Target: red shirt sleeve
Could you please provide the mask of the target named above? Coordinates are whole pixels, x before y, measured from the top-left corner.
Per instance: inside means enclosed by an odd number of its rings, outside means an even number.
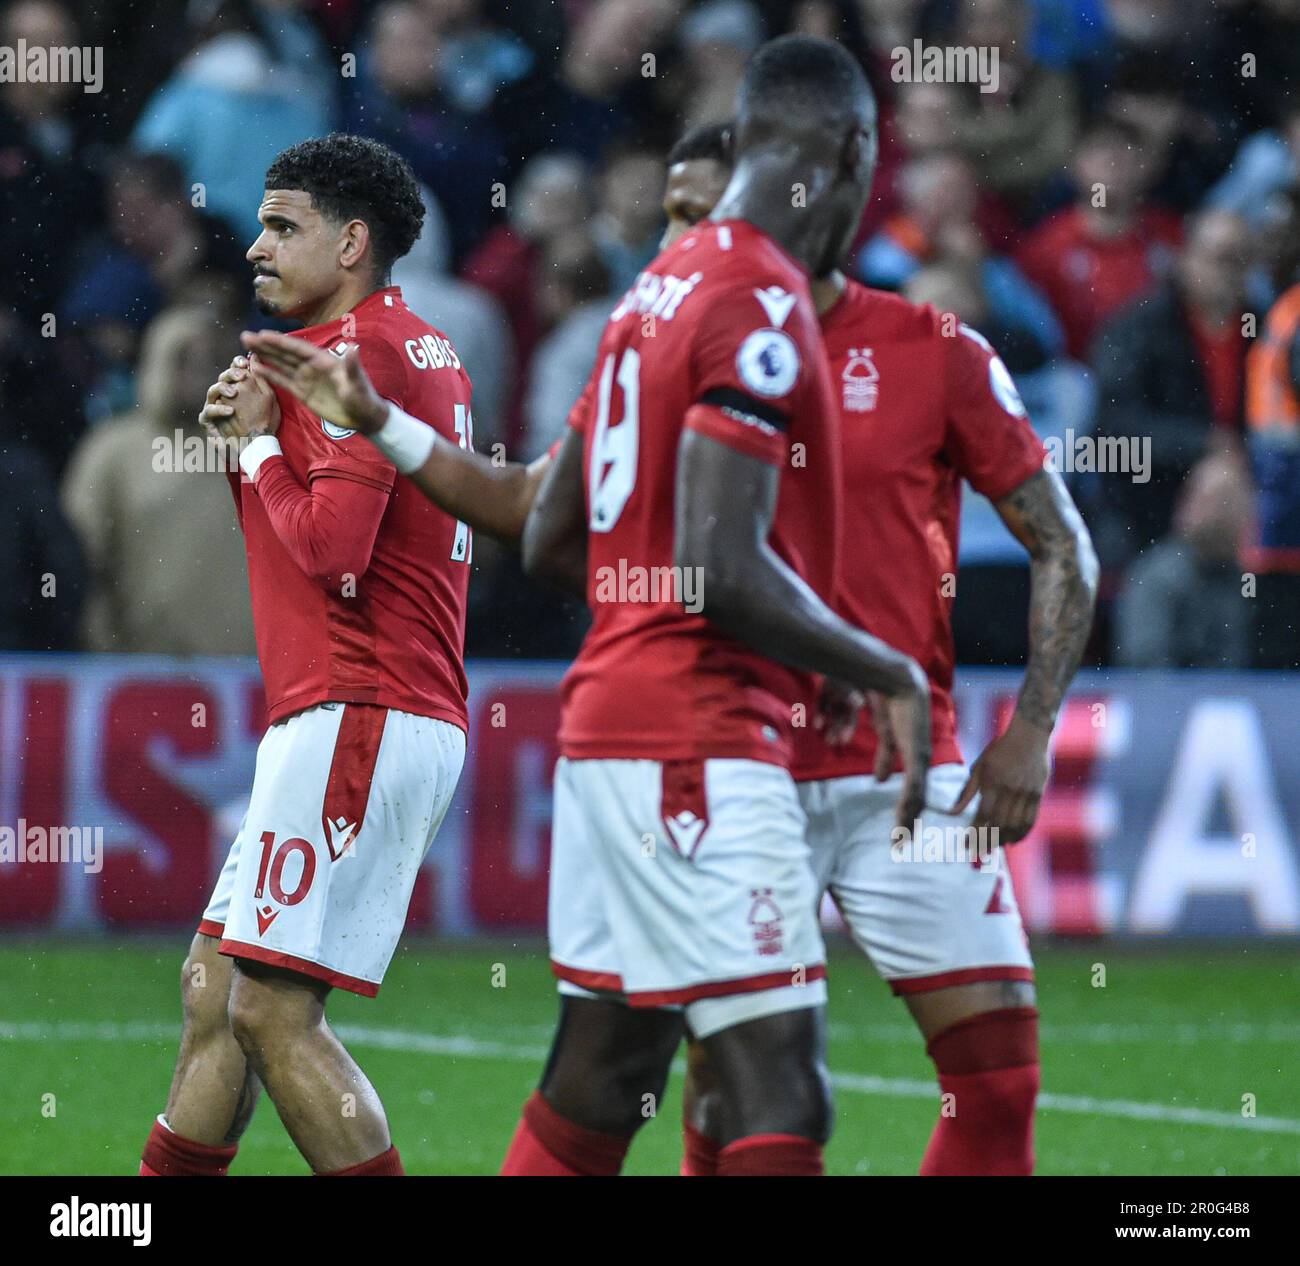
[[[236,465],[233,469],[227,470],[226,476],[233,498],[237,519],[242,533],[243,527],[242,498],[242,472]]]
[[[684,426],[774,466],[784,463],[789,448],[789,427],[812,376],[799,313],[776,328],[750,282],[714,300],[698,320],[692,346],[695,403],[688,410]],[[792,308],[798,298],[788,295]]]
[[[349,477],[314,479],[310,491],[303,487],[283,457],[274,456],[264,461],[253,484],[276,534],[302,572],[324,588],[339,589],[348,577],[359,579],[369,567],[374,544],[389,497],[389,489]]]
[[[1026,410],[1008,370],[989,343],[975,331],[962,324],[955,337],[942,338],[948,349],[946,388],[947,434],[944,448],[955,469],[977,491],[996,503],[1045,466],[1046,452],[1028,418]]]

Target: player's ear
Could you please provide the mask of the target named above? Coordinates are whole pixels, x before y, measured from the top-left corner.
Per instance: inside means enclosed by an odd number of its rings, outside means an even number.
[[[869,180],[874,170],[876,159],[877,145],[875,132],[854,124],[849,127],[842,144],[840,160],[840,172],[841,178],[859,183]]]
[[[369,229],[363,220],[355,219],[345,225],[341,240],[340,265],[345,268],[355,267],[362,259],[369,244]]]

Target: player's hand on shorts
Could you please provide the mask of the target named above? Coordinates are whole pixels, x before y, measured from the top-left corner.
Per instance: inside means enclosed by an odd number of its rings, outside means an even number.
[[[871,690],[866,696],[872,727],[876,737],[876,746],[873,775],[877,782],[885,782],[893,771],[898,755],[898,747],[891,724],[887,696]]]
[[[928,680],[918,664],[912,662],[910,689],[887,698],[888,726],[903,764],[903,785],[897,807],[896,824],[910,832],[925,806],[927,780],[931,758],[930,695]]]
[[[1050,772],[1050,732],[1014,715],[1007,730],[989,744],[972,766],[966,783],[952,813],[963,813],[977,792],[981,797],[973,824],[977,828],[996,831],[996,842],[1005,845],[1022,840],[1033,827]]]
[[[270,331],[243,332],[241,339],[244,346],[256,355],[259,373],[264,373],[273,384],[297,396],[310,410],[329,422],[365,434],[372,434],[382,427],[387,417],[387,404],[378,394],[361,364],[358,350],[351,346],[342,358],[297,338]]]
[[[825,678],[819,696],[817,713],[814,719],[814,728],[822,731],[825,741],[832,747],[843,746],[851,740],[856,732],[860,713],[865,703],[864,693],[846,683],[833,678]]]
[[[280,410],[274,391],[264,376],[252,366],[246,357],[238,356],[209,389],[199,417],[200,424],[210,433],[214,431],[224,438],[241,438],[275,434],[280,424]]]

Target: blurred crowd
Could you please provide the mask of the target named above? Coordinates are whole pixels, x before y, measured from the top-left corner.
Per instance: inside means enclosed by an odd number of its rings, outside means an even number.
[[[193,433],[203,391],[236,350],[236,331],[256,318],[244,252],[254,235],[265,167],[283,147],[337,128],[380,138],[406,156],[426,191],[426,231],[394,276],[413,308],[452,337],[475,382],[475,447],[529,460],[557,436],[589,370],[606,313],[657,248],[666,152],[689,125],[728,117],[744,62],[763,40],[793,29],[840,38],[867,67],[881,102],[880,176],[850,264],[860,280],[954,312],[998,347],[1092,530],[1104,570],[1102,607],[1089,656],[1100,664],[1300,667],[1300,29],[1300,0],[188,0],[15,0],[0,7],[0,46],[102,46],[105,87],[91,95],[75,84],[0,82],[0,451],[14,526],[0,538],[0,649],[86,649],[202,654],[252,650],[242,555],[224,479],[159,457],[158,439]],[[1027,559],[986,502],[967,490],[955,624],[960,663],[1017,663],[1026,652]],[[467,649],[477,655],[565,656],[581,636],[583,613],[526,584],[509,553],[478,544]],[[917,42],[998,50],[996,80],[985,85],[900,78],[896,51]]]

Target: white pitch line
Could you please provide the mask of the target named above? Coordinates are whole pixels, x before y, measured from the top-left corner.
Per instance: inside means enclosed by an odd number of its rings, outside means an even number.
[[[1209,1040],[1233,1044],[1300,1044],[1300,1024],[1282,1022],[1265,1024],[1244,1022],[1176,1023],[1159,1027],[1158,1038],[1163,1045],[1176,1044],[1195,1045]],[[1122,1044],[1151,1042],[1154,1025],[1107,1023],[1064,1025],[1040,1022],[1040,1042],[1057,1042],[1067,1044]],[[920,1037],[915,1027],[907,1024],[866,1024],[861,1027],[832,1021],[827,1027],[831,1039],[878,1045],[919,1043]]]
[[[1075,1114],[1300,1136],[1300,1120],[1275,1117],[1246,1118],[1232,1112],[1043,1092],[1037,1098],[1038,1109]],[[441,1035],[346,1024],[335,1026],[340,1038],[356,1045],[440,1057],[475,1059],[498,1059],[514,1062],[539,1063],[547,1056],[548,1046],[486,1041],[466,1035]],[[179,1035],[178,1026],[151,1021],[0,1022],[0,1041],[93,1041],[114,1042],[175,1041]],[[938,1091],[934,1082],[838,1072],[830,1077],[836,1089],[850,1093],[885,1097],[935,1099]]]
[[[1191,1125],[1198,1125],[1300,1136],[1300,1120],[1271,1117],[1245,1118],[1236,1113],[1138,1102],[1043,1092],[1037,1098],[1037,1107],[1041,1110]],[[832,1074],[831,1079],[836,1088],[856,1093],[927,1099],[937,1099],[937,1088],[934,1083],[915,1080],[885,1078],[859,1074]]]

